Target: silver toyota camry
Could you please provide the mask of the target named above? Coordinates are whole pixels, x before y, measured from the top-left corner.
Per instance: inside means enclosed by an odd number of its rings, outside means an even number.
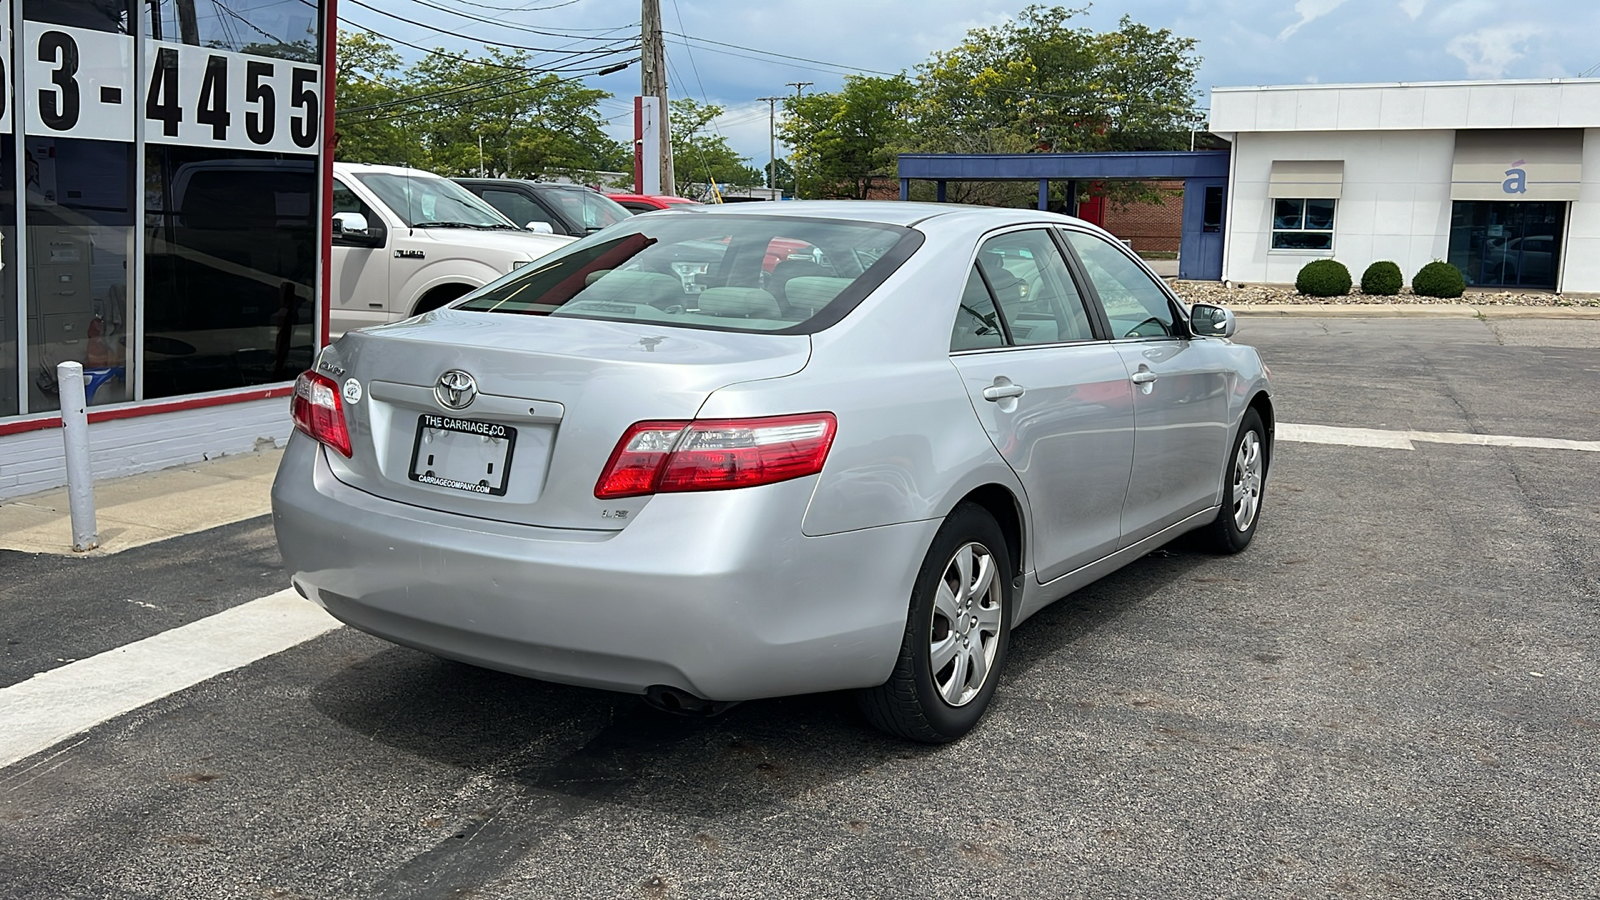
[[[791,203],[699,208],[635,217],[561,249],[444,308],[403,322],[351,332],[325,350],[295,386],[293,437],[272,490],[277,537],[296,589],[354,628],[438,655],[542,679],[641,694],[663,709],[704,714],[746,699],[857,688],[866,717],[885,730],[917,741],[951,741],[974,727],[998,685],[1012,629],[1051,602],[1187,532],[1215,552],[1240,552],[1253,538],[1273,447],[1274,418],[1267,372],[1254,349],[1233,342],[1234,316],[1222,307],[1183,304],[1113,237],[1076,219],[1029,211],[902,203]]]

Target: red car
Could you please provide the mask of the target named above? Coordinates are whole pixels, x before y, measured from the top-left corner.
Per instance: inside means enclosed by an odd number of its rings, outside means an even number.
[[[675,196],[657,195],[625,194],[608,194],[607,196],[632,212],[640,213],[686,205],[700,205],[695,201]]]

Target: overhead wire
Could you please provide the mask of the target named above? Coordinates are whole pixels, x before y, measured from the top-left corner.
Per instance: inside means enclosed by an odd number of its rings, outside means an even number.
[[[580,40],[605,40],[598,36],[577,35],[568,32],[554,31],[486,17],[475,14],[453,9],[430,0],[409,0],[419,5],[472,21],[494,25],[499,27],[541,35]],[[349,0],[357,5],[382,12],[360,0]],[[406,21],[411,21],[391,13],[383,14]],[[423,24],[412,21],[411,24]]]
[[[369,123],[377,123],[424,113],[437,113],[472,105],[490,99],[496,100],[581,79],[595,74],[591,72],[560,78],[553,82],[543,81],[527,87],[498,94],[491,98],[472,98],[452,103],[433,106],[423,109],[411,110],[365,120]],[[640,61],[636,58],[629,61],[628,65]]]

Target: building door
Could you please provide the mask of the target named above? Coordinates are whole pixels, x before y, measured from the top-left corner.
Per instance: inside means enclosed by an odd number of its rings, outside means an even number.
[[[1182,234],[1180,246],[1179,273],[1181,278],[1192,280],[1220,280],[1222,274],[1226,188],[1226,181],[1221,179],[1187,179],[1185,183]]]
[[[1454,201],[1448,260],[1463,271],[1468,285],[1555,289],[1559,272],[1560,248],[1567,203],[1561,202]]]

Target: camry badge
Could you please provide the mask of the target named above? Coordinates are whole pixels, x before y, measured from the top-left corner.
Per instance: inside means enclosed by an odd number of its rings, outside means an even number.
[[[464,371],[455,369],[444,372],[439,378],[433,392],[438,403],[447,409],[456,410],[464,409],[473,402],[477,394],[477,386],[472,376]]]

